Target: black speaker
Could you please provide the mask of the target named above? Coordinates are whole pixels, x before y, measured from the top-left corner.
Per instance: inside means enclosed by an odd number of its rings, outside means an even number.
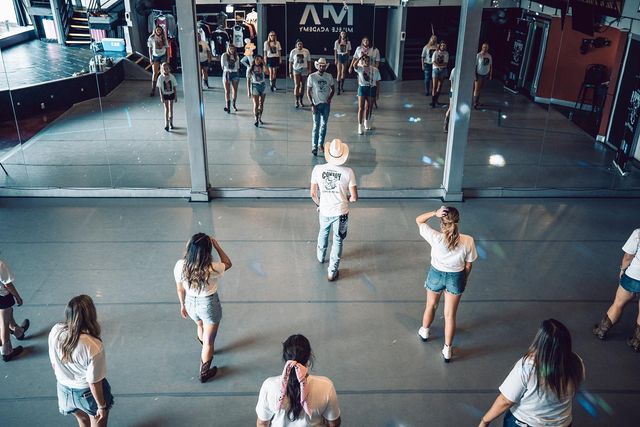
[[[589,4],[582,3],[581,1],[571,1],[572,15],[572,29],[592,37],[594,35],[595,17],[593,6]]]

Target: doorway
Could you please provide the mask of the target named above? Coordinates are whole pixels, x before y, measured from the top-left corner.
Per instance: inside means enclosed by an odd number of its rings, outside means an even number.
[[[520,72],[519,81],[519,85],[525,93],[535,98],[537,91],[542,70],[550,25],[549,21],[531,17],[527,17],[529,24],[527,39],[523,56],[523,65]]]

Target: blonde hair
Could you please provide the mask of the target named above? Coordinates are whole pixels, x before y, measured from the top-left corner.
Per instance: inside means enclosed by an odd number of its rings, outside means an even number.
[[[429,39],[427,43],[427,47],[433,47],[438,45],[438,40],[436,35],[434,33]]]
[[[453,207],[446,207],[447,211],[446,214],[441,217],[441,230],[444,235],[446,244],[448,250],[453,250],[458,246],[460,238],[460,234],[458,228],[459,217],[459,213],[457,209]]]
[[[62,355],[61,359],[62,363],[71,363],[73,352],[78,344],[81,334],[87,334],[95,338],[100,339],[101,328],[97,320],[97,316],[95,306],[91,298],[86,295],[79,295],[70,300],[65,310],[65,319],[61,333],[58,339],[58,345]]]

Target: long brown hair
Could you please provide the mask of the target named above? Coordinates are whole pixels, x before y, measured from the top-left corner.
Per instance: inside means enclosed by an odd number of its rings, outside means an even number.
[[[458,229],[459,216],[459,212],[456,208],[452,207],[446,207],[446,214],[441,217],[441,230],[444,235],[446,244],[448,250],[452,250],[456,248],[459,244],[460,236]]]
[[[533,341],[525,355],[523,362],[527,359],[532,360],[537,381],[536,386],[536,391],[549,390],[559,398],[565,397],[570,393],[575,393],[583,380],[583,369],[582,364],[578,356],[572,352],[572,345],[571,336],[565,325],[554,319],[548,319],[543,321]]]
[[[298,334],[289,337],[283,344],[283,352],[282,357],[284,362],[294,360],[301,364],[305,365],[312,364],[313,360],[313,356],[309,341],[305,336]],[[298,419],[303,409],[300,399],[300,385],[295,373],[289,376],[286,390],[286,394],[288,399],[289,407],[287,411],[287,417],[290,421],[294,421]]]
[[[87,334],[95,338],[100,339],[101,328],[97,320],[96,308],[91,298],[87,295],[79,295],[70,300],[65,310],[65,321],[60,335],[59,346],[62,356],[61,360],[63,364],[72,362],[72,356],[73,352],[77,346],[81,334]]]
[[[184,260],[183,270],[182,272],[184,280],[186,280],[190,289],[194,288],[198,293],[205,287],[212,271],[211,266],[213,260],[212,253],[212,243],[210,237],[204,233],[197,233],[189,240]]]

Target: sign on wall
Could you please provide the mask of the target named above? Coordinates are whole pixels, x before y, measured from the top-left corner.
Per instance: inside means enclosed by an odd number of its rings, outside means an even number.
[[[504,85],[513,91],[517,91],[519,78],[522,66],[524,52],[528,36],[529,22],[525,20],[519,20],[516,26],[509,34],[511,49],[505,77]]]
[[[341,31],[346,31],[352,46],[352,54],[364,36],[373,38],[374,20],[374,5],[350,5],[319,3],[287,3],[286,7],[287,25],[287,46],[293,48],[297,39],[302,40],[304,45],[313,55],[333,56],[333,46]]]

